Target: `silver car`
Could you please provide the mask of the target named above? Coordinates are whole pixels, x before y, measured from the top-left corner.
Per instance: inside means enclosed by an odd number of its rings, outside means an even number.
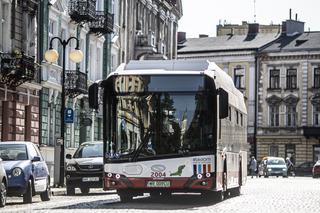
[[[284,158],[278,157],[266,157],[262,162],[263,165],[260,166],[264,169],[261,169],[263,174],[260,174],[265,176],[263,177],[275,176],[279,176],[288,177],[287,170],[287,166],[285,162]]]

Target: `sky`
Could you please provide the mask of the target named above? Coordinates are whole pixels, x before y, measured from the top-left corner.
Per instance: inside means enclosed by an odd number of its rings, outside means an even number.
[[[254,10],[256,15],[256,23],[267,25],[272,23],[275,24],[280,24],[289,18],[289,9],[292,8],[292,19],[295,19],[295,14],[298,13],[298,20],[305,22],[305,31],[311,30],[312,31],[320,31],[320,15],[319,11],[320,7],[320,0],[218,0],[182,0],[183,15],[177,24],[179,25],[178,30],[186,33],[186,38],[192,38],[197,37],[201,34],[206,34],[210,36],[216,36],[216,25],[225,23],[230,24],[241,24],[243,20],[254,24]]]

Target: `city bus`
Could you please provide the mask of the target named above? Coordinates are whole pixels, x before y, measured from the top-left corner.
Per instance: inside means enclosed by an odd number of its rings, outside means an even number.
[[[89,88],[89,104],[91,108],[103,110],[104,172],[103,186],[105,190],[116,190],[122,202],[130,201],[133,197],[149,193],[151,197],[162,196],[169,196],[173,193],[179,192],[186,193],[199,193],[204,196],[223,200],[226,195],[239,195],[241,187],[246,182],[247,170],[247,152],[246,133],[247,114],[243,94],[236,89],[230,76],[222,70],[213,62],[205,60],[147,60],[145,61],[131,61],[127,64],[122,64],[104,80],[92,84]]]

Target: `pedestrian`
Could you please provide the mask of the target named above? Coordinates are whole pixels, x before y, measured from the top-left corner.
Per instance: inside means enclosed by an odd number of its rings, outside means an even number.
[[[287,172],[288,177],[290,173],[294,176],[294,166],[292,162],[289,157],[286,158]]]
[[[257,166],[257,162],[254,156],[252,156],[251,159],[249,167],[250,173],[252,177],[256,175]]]

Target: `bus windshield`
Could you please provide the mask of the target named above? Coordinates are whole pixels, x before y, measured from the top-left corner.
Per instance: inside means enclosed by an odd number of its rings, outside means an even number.
[[[165,88],[161,88],[162,92],[158,91],[128,92],[121,92],[115,93],[115,114],[116,122],[114,123],[115,139],[109,146],[109,153],[116,153],[117,158],[131,158],[135,156],[137,160],[144,158],[154,158],[171,155],[171,156],[212,153],[214,149],[215,138],[213,134],[213,96],[204,91],[174,92],[165,91]],[[173,89],[173,84],[168,86]]]

